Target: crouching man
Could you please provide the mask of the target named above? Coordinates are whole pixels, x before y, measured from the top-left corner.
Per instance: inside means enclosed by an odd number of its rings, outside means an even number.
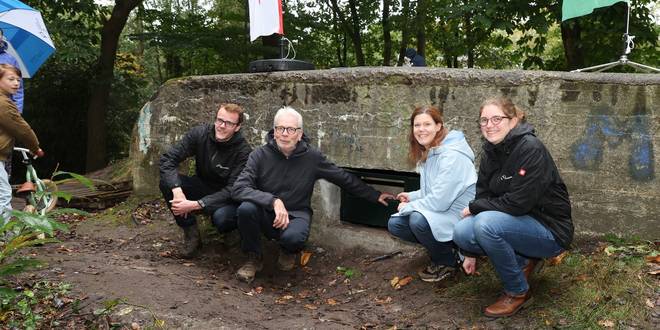
[[[177,143],[160,157],[160,189],[178,225],[184,230],[184,243],[180,255],[185,258],[192,258],[201,245],[200,235],[194,213],[198,210],[210,215],[214,226],[221,232],[228,232],[236,228],[236,209],[238,204],[230,198],[232,186],[245,165],[251,148],[239,131],[244,118],[243,109],[235,104],[221,104],[215,118],[214,123],[200,125],[193,128]],[[179,164],[186,159],[195,156],[195,176],[189,176],[177,173]]]
[[[241,237],[241,247],[249,260],[236,272],[238,278],[249,283],[263,267],[260,237],[262,232],[266,237],[279,241],[280,249],[277,265],[280,270],[288,271],[294,268],[297,253],[302,249],[309,236],[312,211],[310,204],[314,185],[317,179],[325,179],[359,197],[387,205],[386,199],[395,197],[388,193],[380,193],[357,178],[326,159],[324,155],[310,146],[307,138],[303,131],[303,118],[297,111],[289,107],[284,107],[277,112],[274,118],[274,128],[268,133],[268,142],[251,153],[246,166],[234,185],[233,198],[241,203],[238,209],[238,227]]]

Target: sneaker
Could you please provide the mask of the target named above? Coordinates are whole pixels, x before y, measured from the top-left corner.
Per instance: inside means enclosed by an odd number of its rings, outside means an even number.
[[[278,269],[282,271],[289,271],[294,270],[297,253],[289,253],[282,249],[280,249],[280,253],[277,262]]]
[[[421,280],[427,282],[436,282],[441,281],[445,279],[454,275],[457,268],[444,265],[437,265],[431,264],[424,269],[418,272],[418,274]]]
[[[257,272],[263,270],[263,264],[262,257],[254,253],[248,253],[248,261],[240,267],[236,274],[237,278],[242,281],[249,283],[253,281]]]

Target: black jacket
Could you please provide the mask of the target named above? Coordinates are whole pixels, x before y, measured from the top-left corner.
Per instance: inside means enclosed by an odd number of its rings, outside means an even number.
[[[571,217],[571,207],[567,189],[549,152],[539,139],[535,135],[533,127],[526,123],[521,123],[512,129],[501,143],[494,145],[488,142],[484,144],[484,152],[480,165],[476,190],[476,199],[469,204],[470,212],[475,215],[483,211],[496,210],[516,216],[529,215],[536,219],[551,231],[556,241],[567,250],[572,242],[574,229]]]
[[[250,146],[239,131],[234,134],[231,139],[225,142],[216,142],[214,124],[205,124],[194,127],[185,135],[183,139],[174,145],[160,157],[160,169],[161,181],[170,189],[181,185],[178,173],[178,167],[181,162],[190,157],[195,156],[195,174],[216,192],[206,196],[201,199],[205,212],[210,213],[230,202],[232,185],[244,167],[251,150]]]
[[[357,196],[376,202],[380,193],[353,175],[338,167],[327,159],[321,152],[309,146],[309,139],[304,135],[291,156],[287,158],[279,149],[273,136],[273,129],[268,133],[268,143],[256,149],[251,153],[244,169],[234,184],[233,198],[239,201],[250,201],[269,210],[273,210],[273,203],[276,198],[282,200],[289,214],[296,216],[304,216],[311,217],[312,213],[311,205],[311,197],[316,179],[325,179],[335,184]]]

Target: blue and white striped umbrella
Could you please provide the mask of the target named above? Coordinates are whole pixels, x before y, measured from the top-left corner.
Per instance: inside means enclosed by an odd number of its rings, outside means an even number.
[[[39,68],[54,51],[55,48],[44,23],[40,13],[36,10],[16,0],[0,0],[0,28],[4,33],[5,40],[8,45],[7,52],[13,55],[19,63],[20,69],[23,77],[28,78],[34,75]]]

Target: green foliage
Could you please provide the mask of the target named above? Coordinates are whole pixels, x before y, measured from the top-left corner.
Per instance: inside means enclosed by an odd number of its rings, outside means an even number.
[[[0,288],[0,321],[3,321],[3,326],[13,329],[29,329],[44,328],[48,327],[47,318],[51,318],[55,314],[54,311],[60,308],[63,300],[70,291],[72,285],[65,283],[54,283],[47,281],[40,281],[29,287],[19,287],[14,289],[4,288]],[[57,322],[49,324],[56,327]],[[73,305],[80,301],[76,300]]]

